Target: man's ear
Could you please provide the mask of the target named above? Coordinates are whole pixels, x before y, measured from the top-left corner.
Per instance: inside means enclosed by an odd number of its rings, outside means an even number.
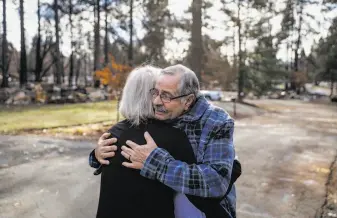
[[[184,108],[184,110],[188,110],[192,104],[195,98],[193,95],[191,95],[187,97],[186,100]]]

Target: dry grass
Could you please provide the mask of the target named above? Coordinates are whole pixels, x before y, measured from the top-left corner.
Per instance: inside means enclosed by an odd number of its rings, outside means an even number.
[[[60,127],[102,122],[107,121],[112,121],[116,120],[116,101],[106,101],[104,102],[74,104],[57,105],[25,106],[8,107],[0,106],[0,132],[7,133],[11,133],[19,131],[37,129]]]

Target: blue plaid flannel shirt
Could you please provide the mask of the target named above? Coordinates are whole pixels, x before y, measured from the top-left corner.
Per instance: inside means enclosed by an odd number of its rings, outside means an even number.
[[[213,105],[209,104],[205,98],[199,97],[196,103],[189,112],[180,117],[174,126],[181,129],[186,133],[193,148],[198,163],[190,165],[175,159],[165,150],[158,147],[151,153],[145,162],[140,175],[150,179],[156,179],[178,192],[186,194],[204,197],[220,197],[224,196],[229,185],[233,163],[235,156],[235,152],[233,143],[234,121],[225,111]],[[228,213],[229,217],[235,217],[236,198],[235,187],[234,185],[227,197],[222,200],[221,204]]]
[[[223,110],[213,105],[209,104],[204,97],[199,97],[197,101],[190,111],[181,117],[175,122],[174,126],[181,129],[186,133],[193,148],[198,163],[190,165],[175,159],[164,149],[157,147],[149,156],[145,162],[140,174],[145,177],[151,179],[156,179],[178,192],[186,194],[204,197],[220,197],[224,196],[229,185],[230,179],[235,153],[233,142],[234,120]],[[233,185],[232,189],[229,193],[221,202],[221,204],[228,214],[228,217],[235,217],[236,200],[235,185]],[[98,163],[92,152],[89,158],[90,165],[95,168],[99,167],[100,163]]]

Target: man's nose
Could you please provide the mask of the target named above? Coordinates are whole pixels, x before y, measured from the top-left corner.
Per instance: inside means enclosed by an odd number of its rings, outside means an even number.
[[[163,103],[159,95],[153,98],[153,104],[156,105],[163,105]]]

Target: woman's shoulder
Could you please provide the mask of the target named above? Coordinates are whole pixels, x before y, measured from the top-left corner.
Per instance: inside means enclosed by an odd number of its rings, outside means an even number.
[[[172,134],[173,135],[177,136],[184,137],[185,135],[184,131],[180,129],[173,126],[172,123],[169,123],[164,121],[152,119],[148,121],[148,128],[155,132],[159,132],[168,136]]]
[[[161,126],[169,128],[173,128],[173,125],[170,123],[166,121],[155,119],[152,118],[147,120],[147,124]]]
[[[131,125],[129,121],[128,120],[125,120],[121,121],[112,126],[107,132],[111,133],[112,135],[116,137],[120,137],[121,134],[125,131],[131,127]]]
[[[155,142],[163,148],[167,150],[175,159],[180,160],[189,164],[195,163],[196,162],[194,154],[193,149],[186,133],[182,130],[173,126],[172,124],[165,122],[156,120],[151,123],[148,129],[150,134],[153,138]]]

